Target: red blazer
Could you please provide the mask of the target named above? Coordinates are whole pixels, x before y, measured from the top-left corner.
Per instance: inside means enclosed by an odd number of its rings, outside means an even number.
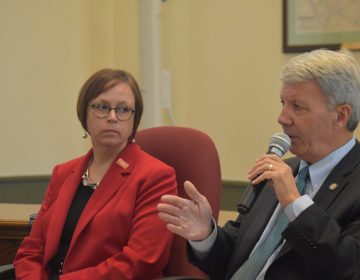
[[[84,209],[76,227],[63,267],[63,274],[59,276],[61,280],[133,279],[152,279],[161,277],[170,253],[170,247],[173,235],[166,228],[165,223],[158,218],[156,206],[163,194],[176,194],[176,182],[174,170],[165,164],[142,151],[137,144],[129,144],[117,157],[103,178]],[[48,279],[47,265],[56,253],[67,214],[73,198],[92,153],[90,150],[85,156],[70,161],[55,167],[39,213],[32,228],[30,235],[24,239],[18,250],[14,263],[16,274],[16,279],[26,279],[33,280]]]

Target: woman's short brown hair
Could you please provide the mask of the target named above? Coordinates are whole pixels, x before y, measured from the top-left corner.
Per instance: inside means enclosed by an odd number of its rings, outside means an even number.
[[[136,131],[139,125],[141,118],[143,110],[143,102],[141,93],[137,82],[133,76],[129,73],[123,70],[106,69],[102,69],[91,76],[85,83],[82,87],[79,94],[77,102],[77,112],[78,118],[81,123],[83,128],[87,131],[87,108],[90,101],[95,98],[103,92],[112,87],[118,84],[123,82],[129,85],[134,95],[135,103],[134,123],[132,135],[131,135],[129,140],[131,140],[135,137]]]

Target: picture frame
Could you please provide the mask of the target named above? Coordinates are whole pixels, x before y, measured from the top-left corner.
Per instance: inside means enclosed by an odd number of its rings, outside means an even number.
[[[286,53],[310,51],[314,49],[323,48],[334,50],[340,49],[342,47],[348,48],[354,50],[360,50],[360,23],[359,19],[360,7],[359,2],[349,0],[329,1],[315,1],[293,0],[282,0],[283,12],[283,52]]]

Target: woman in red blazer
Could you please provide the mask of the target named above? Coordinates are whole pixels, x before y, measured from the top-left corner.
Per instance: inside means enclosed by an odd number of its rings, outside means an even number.
[[[80,122],[91,139],[92,149],[85,155],[55,167],[43,202],[30,234],[21,244],[14,261],[16,279],[38,280],[43,279],[79,280],[128,279],[153,279],[161,277],[169,256],[172,236],[162,221],[158,218],[156,207],[163,194],[176,194],[176,183],[174,170],[160,161],[143,152],[133,140],[141,118],[143,107],[141,94],[136,81],[129,73],[121,70],[104,69],[96,73],[87,80],[80,92],[77,104],[77,111]]]

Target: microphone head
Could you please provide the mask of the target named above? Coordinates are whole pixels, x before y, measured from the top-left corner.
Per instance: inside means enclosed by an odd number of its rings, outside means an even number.
[[[280,132],[273,134],[269,142],[269,148],[268,153],[270,153],[278,155],[280,157],[281,157],[289,151],[291,146],[291,141],[289,137],[289,136],[284,133]]]

